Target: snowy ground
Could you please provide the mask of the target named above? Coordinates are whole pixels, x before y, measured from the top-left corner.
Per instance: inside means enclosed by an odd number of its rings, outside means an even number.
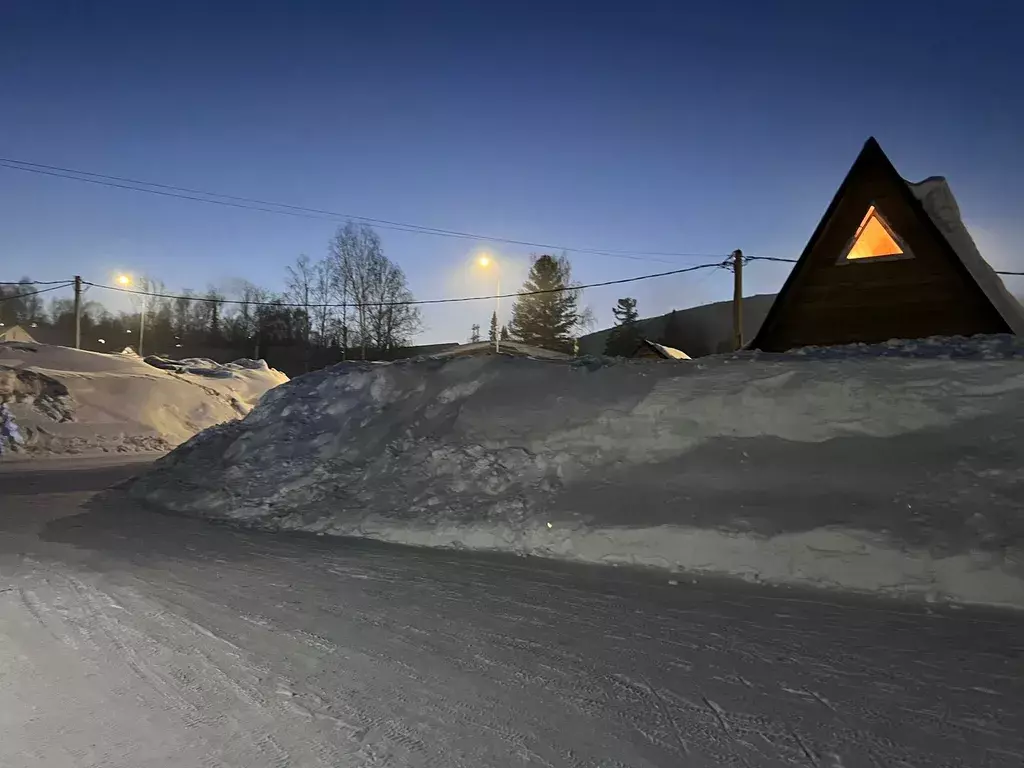
[[[1004,339],[885,346],[878,354],[734,356],[679,362],[585,360],[572,362],[494,356],[379,364],[346,364],[302,377],[272,391],[246,419],[204,433],[172,453],[132,487],[135,497],[161,509],[270,528],[362,536],[402,543],[520,552],[584,561],[630,563],[761,580],[1024,608],[1024,371],[1024,364]],[[948,359],[952,352],[973,346],[976,359]]]
[[[357,540],[250,533],[139,511],[116,494],[83,507],[93,491],[128,477],[143,466],[74,461],[0,467],[0,763],[27,768],[216,766],[222,768],[371,766],[461,768],[521,766],[632,768],[810,766],[829,768],[1015,768],[1024,762],[1024,619],[1020,615],[854,601],[793,590],[680,579],[677,585],[654,573],[503,556],[402,548]]]
[[[0,397],[13,401],[12,409],[27,440],[27,454],[63,455],[103,452],[166,451],[209,426],[244,416],[266,390],[288,379],[260,362],[246,361],[225,366],[203,360],[187,361],[171,370],[155,367],[135,355],[94,353],[55,346],[16,342],[0,344]]]

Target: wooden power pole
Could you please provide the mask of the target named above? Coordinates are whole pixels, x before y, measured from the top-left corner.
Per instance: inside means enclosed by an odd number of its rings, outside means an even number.
[[[75,349],[81,349],[81,306],[82,284],[82,278],[77,275],[74,278],[74,307],[75,329]]]
[[[734,347],[737,351],[743,347],[742,309],[743,293],[742,273],[743,259],[742,251],[738,249],[732,253],[734,280],[733,313]]]

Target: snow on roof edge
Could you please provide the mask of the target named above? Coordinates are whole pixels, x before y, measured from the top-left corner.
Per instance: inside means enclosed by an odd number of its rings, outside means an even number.
[[[684,352],[678,349],[661,344],[645,338],[643,342],[649,346],[666,359],[685,360],[693,359]]]
[[[1024,308],[1006,288],[1001,278],[981,254],[962,220],[960,209],[946,179],[940,176],[932,176],[918,182],[905,181],[909,189],[922,204],[929,217],[944,236],[954,252],[1014,334],[1024,336]]]

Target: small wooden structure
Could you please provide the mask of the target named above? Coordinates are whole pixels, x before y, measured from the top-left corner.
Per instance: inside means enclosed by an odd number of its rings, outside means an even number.
[[[17,342],[32,343],[36,342],[32,335],[20,325],[12,325],[14,326],[0,327],[0,343],[5,342]]]
[[[962,222],[960,212],[945,179],[934,176],[916,184],[903,180],[873,137],[865,145],[836,194],[749,347],[769,351],[783,351],[800,346],[882,342],[895,338],[1004,333],[1024,334],[1024,311],[980,254]]]
[[[680,350],[642,338],[636,350],[630,357],[634,359],[662,359],[685,360],[691,359],[688,355]]]

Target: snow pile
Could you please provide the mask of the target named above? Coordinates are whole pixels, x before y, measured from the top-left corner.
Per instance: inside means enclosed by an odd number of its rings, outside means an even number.
[[[105,354],[31,343],[0,343],[0,398],[8,400],[26,439],[26,452],[59,454],[104,451],[166,451],[208,427],[246,415],[265,391],[287,380],[285,375],[268,368],[264,362],[242,361],[224,367],[207,360],[201,364],[167,365],[167,369],[155,368],[134,354]]]
[[[1024,360],[1024,337],[1006,334],[972,337],[957,336],[951,337],[938,336],[919,339],[893,339],[883,344],[869,345],[864,343],[826,347],[805,347],[792,350],[788,353],[820,359],[831,359],[851,357],[894,357],[997,360],[1002,359]]]
[[[238,375],[256,371],[267,375],[273,371],[264,360],[240,359],[223,365],[207,358],[186,358],[179,360],[173,360],[153,355],[143,359],[146,363],[154,367],[179,373],[184,373],[211,378],[245,378]]]
[[[705,358],[688,364],[594,359],[566,362],[499,356],[458,357],[379,364],[346,363],[301,377],[269,392],[246,419],[203,432],[165,458],[132,486],[132,495],[164,509],[269,528],[362,536],[411,544],[509,551],[596,562],[638,564],[751,579],[1024,607],[1024,446],[1024,366],[1017,360],[965,360],[863,357],[817,360],[790,354],[769,359]]]

